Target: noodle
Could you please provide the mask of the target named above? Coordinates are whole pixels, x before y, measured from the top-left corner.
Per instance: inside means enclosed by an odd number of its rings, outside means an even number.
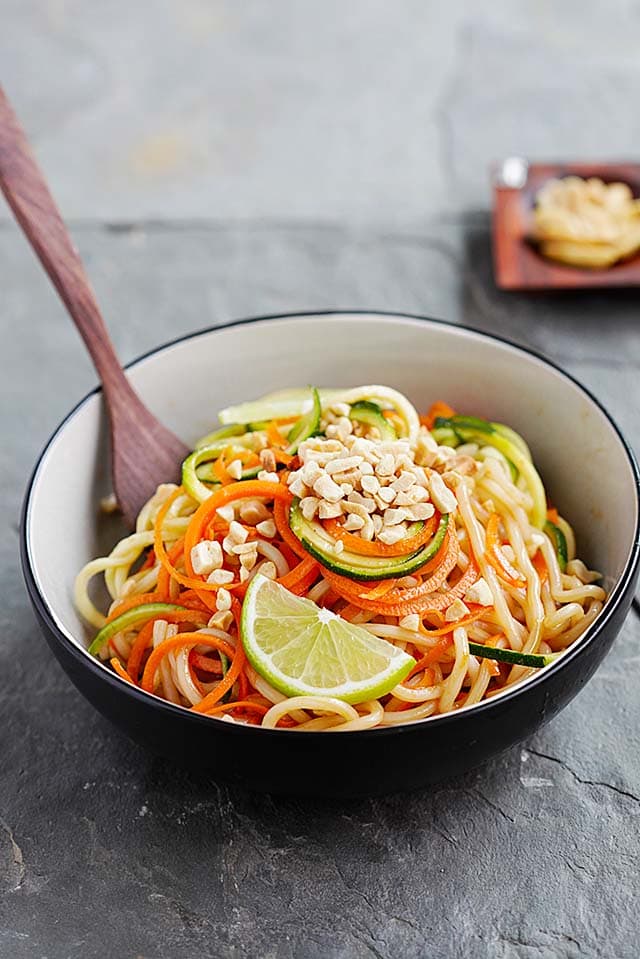
[[[74,599],[81,616],[107,638],[94,652],[103,660],[116,660],[139,687],[150,655],[168,640],[173,640],[149,665],[145,688],[175,705],[236,723],[313,732],[348,732],[409,723],[487,701],[537,672],[521,655],[553,657],[579,639],[599,615],[607,598],[598,574],[576,557],[575,535],[567,520],[545,506],[544,492],[520,438],[510,430],[472,418],[419,417],[405,396],[377,385],[342,391],[298,449],[287,453],[292,420],[260,418],[241,436],[231,433],[192,468],[208,469],[183,478],[184,486],[163,483],[139,513],[135,532],[118,542],[109,555],[88,562],[75,579]],[[239,634],[243,595],[257,572],[264,575],[414,658],[415,666],[383,696],[353,705],[331,695],[285,695],[247,661]],[[286,486],[311,515],[331,561],[310,554],[281,509]],[[378,562],[400,563],[405,575],[389,573],[361,581],[342,572],[341,556],[372,556]],[[304,469],[321,476],[328,456],[345,460],[343,472],[335,461],[324,487],[344,496],[348,509],[324,499],[312,479],[302,493]],[[89,593],[90,582],[101,573],[110,599],[110,620],[94,605]],[[427,562],[405,566],[429,542],[446,512],[449,521]],[[373,457],[366,472],[354,452],[382,442],[389,432],[397,437]],[[239,491],[221,508],[208,507],[209,497],[233,482]],[[504,650],[511,657],[505,666],[483,656],[482,645]],[[390,450],[395,463],[388,484],[377,464]],[[246,468],[246,480],[259,476],[243,498],[239,474]],[[406,511],[394,534],[390,513]],[[370,418],[352,415],[359,404]],[[353,439],[351,453],[344,444],[346,435]],[[295,634],[286,636],[290,646],[297,642]],[[270,479],[261,481],[260,464]]]

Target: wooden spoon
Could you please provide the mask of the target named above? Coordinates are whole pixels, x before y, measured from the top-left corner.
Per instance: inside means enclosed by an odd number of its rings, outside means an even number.
[[[79,257],[30,148],[27,138],[8,100],[0,86],[0,186],[18,222],[57,290],[87,347],[101,381],[110,423],[113,485],[119,507],[128,523],[133,527],[137,514],[159,484],[177,479],[179,465],[189,451],[182,442],[150,413],[130,384],[120,364],[102,318],[96,299]]]

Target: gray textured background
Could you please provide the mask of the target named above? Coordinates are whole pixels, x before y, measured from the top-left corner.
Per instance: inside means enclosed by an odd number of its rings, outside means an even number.
[[[637,156],[640,4],[500,0],[489,5],[412,0],[146,1],[0,0],[0,78],[22,116],[89,270],[123,360],[184,332],[247,314],[341,306],[419,311],[494,331],[539,348],[585,381],[611,409],[637,448],[640,435],[638,296],[633,291],[534,296],[499,294],[490,267],[488,164],[509,152],[548,158]],[[4,207],[0,207],[0,317],[3,359],[0,460],[4,506],[1,516],[0,697],[0,959],[173,959],[178,956],[232,959],[411,959],[415,957],[634,959],[638,954],[640,764],[638,757],[640,619],[633,613],[609,658],[581,696],[541,733],[488,767],[419,795],[349,803],[278,801],[217,785],[143,753],[93,712],[62,674],[38,635],[17,565],[17,519],[26,476],[49,432],[95,378],[76,335]]]

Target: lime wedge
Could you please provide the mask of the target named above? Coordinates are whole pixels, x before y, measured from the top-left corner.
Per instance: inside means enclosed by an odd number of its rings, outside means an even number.
[[[348,623],[329,610],[318,607],[314,602],[291,593],[278,584],[258,574],[251,582],[244,599],[241,623],[241,638],[248,659],[257,672],[275,688],[287,696],[314,695],[338,698],[348,703],[358,703],[381,697],[404,679],[415,663],[413,658],[387,641],[373,636],[361,626]]]

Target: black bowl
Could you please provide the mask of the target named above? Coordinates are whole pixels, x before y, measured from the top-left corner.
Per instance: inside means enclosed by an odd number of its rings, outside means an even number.
[[[90,394],[64,420],[40,456],[26,494],[21,525],[22,564],[28,591],[43,633],[66,672],[91,703],[132,738],[157,753],[248,788],[282,794],[338,796],[364,796],[415,789],[469,769],[528,736],[562,709],[592,676],[620,629],[634,596],[640,552],[640,482],[634,456],[610,416],[584,388],[544,359],[495,337],[431,320],[387,314],[332,313],[262,318],[199,333],[154,351],[131,365],[131,378],[145,400],[168,424],[188,440],[207,432],[217,408],[282,386],[313,382],[326,385],[381,381],[405,390],[421,408],[442,396],[458,408],[508,422],[528,438],[553,500],[576,527],[580,556],[603,571],[609,596],[603,611],[581,639],[556,662],[523,683],[488,702],[402,726],[343,734],[294,732],[241,726],[187,711],[128,685],[86,652],[88,636],[73,609],[71,588],[76,571],[93,555],[111,546],[119,534],[114,527],[98,528],[96,502],[110,488],[105,470],[106,437],[99,391]],[[168,399],[162,386],[169,370],[176,388]],[[618,506],[612,514],[601,507],[612,496]]]

